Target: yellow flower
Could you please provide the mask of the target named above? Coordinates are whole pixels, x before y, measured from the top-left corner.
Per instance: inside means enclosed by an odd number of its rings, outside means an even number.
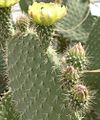
[[[32,17],[33,21],[37,23],[37,24],[44,25],[48,26],[53,24],[66,15],[66,7],[64,6],[59,5],[61,4],[51,3],[47,3],[39,2],[41,3],[34,2],[32,6],[29,6],[29,8],[28,12],[31,17]]]
[[[15,4],[21,0],[0,0],[0,8],[9,7]]]

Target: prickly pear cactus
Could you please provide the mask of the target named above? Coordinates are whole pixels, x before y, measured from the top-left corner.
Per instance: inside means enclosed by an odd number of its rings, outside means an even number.
[[[14,37],[12,41],[10,41],[9,46],[10,51],[9,52],[9,64],[10,72],[9,76],[12,81],[11,83],[12,89],[12,90],[14,93],[13,99],[17,102],[17,106],[18,112],[19,110],[21,114],[20,119],[31,120],[36,119],[34,120],[45,119],[49,119],[47,120],[56,119],[61,119],[62,117],[65,119],[66,119],[66,115],[63,111],[62,113],[63,106],[62,102],[62,97],[63,97],[60,90],[59,89],[58,79],[56,75],[56,73],[53,69],[53,65],[49,60],[47,56],[44,52],[44,49],[43,49],[37,36],[36,33],[35,33],[22,34],[20,33]],[[20,66],[20,70],[17,71],[17,70]],[[12,58],[13,55],[13,60]]]
[[[94,24],[96,20],[93,16],[90,15],[89,3],[88,0],[64,0],[64,4],[66,4],[68,8],[68,15],[67,15],[58,23],[56,27],[58,28],[56,29],[59,34],[63,34],[64,38],[68,39],[66,40],[71,39],[73,41],[75,41],[86,42],[86,41],[88,38],[90,31],[91,31]]]
[[[13,30],[11,26],[10,16],[11,10],[11,6],[18,2],[18,0],[9,1],[1,0],[0,3],[0,106],[1,110],[0,115],[0,119],[2,120],[6,119],[11,120],[12,118],[12,120],[16,117],[10,116],[10,112],[13,111],[13,107],[11,107],[11,104],[13,103],[10,103],[11,101],[9,94],[11,95],[11,89],[10,89],[9,85],[8,81],[9,83],[8,70],[8,42],[7,42],[11,37],[11,28],[13,32]]]
[[[15,31],[13,31],[13,36],[11,33],[11,23],[9,22],[10,16],[10,6],[18,1],[12,3],[8,2],[6,5],[2,4],[3,8],[0,8],[0,31],[1,29],[0,36],[1,41],[0,54],[0,77],[1,75],[0,92],[1,99],[0,106],[1,109],[0,114],[0,119],[2,120],[6,119],[7,120],[67,120],[65,119],[72,120],[100,120],[100,112],[99,77],[100,77],[99,62],[99,29],[100,19],[92,17],[89,13],[88,1],[79,0],[75,0],[71,1],[69,0],[67,1],[63,1],[64,5],[60,4],[60,2],[53,1],[53,3],[46,3],[42,1],[34,2],[29,8],[27,12],[29,15],[25,17],[20,17],[17,21],[15,25]],[[8,79],[11,82],[8,85]],[[22,3],[25,1],[23,0],[19,2]],[[61,47],[61,51],[57,50]],[[8,95],[8,90],[10,91]]]
[[[99,52],[100,47],[99,46],[100,41],[99,36],[99,32],[100,28],[99,23],[100,25],[100,20],[98,17],[97,23],[96,21],[95,25],[90,34],[89,39],[87,42],[86,46],[87,50],[88,55],[89,53],[90,59],[89,57],[90,62],[89,66],[89,70],[93,70],[92,71],[88,71],[85,76],[87,80],[88,81],[84,81],[92,87],[90,88],[92,88],[97,90],[96,97],[94,101],[94,108],[91,113],[90,116],[92,116],[92,120],[93,119],[99,120],[100,118],[100,93],[99,95],[100,91],[100,86],[99,88],[100,80],[99,82],[100,74],[100,64],[99,60],[100,56],[98,50]]]
[[[10,35],[9,25],[10,23],[9,22],[10,12],[10,8],[0,8],[0,22],[1,20],[0,25],[0,32],[1,30],[0,35],[0,64],[1,62],[0,67],[0,95],[4,93],[5,89],[7,89],[8,79],[8,69],[7,68],[8,66],[7,61],[8,63],[7,52],[7,39]]]

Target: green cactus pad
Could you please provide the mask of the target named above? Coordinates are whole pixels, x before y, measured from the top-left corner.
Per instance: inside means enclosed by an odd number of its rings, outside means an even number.
[[[18,112],[16,112],[14,105],[15,107],[14,101],[12,99],[11,94],[7,95],[2,101],[1,103],[0,101],[0,120],[19,120],[19,116]]]
[[[20,119],[29,120],[41,120],[45,119],[50,120],[63,120],[61,119],[66,120],[66,117],[67,111],[64,106],[63,101],[63,96],[61,90],[59,86],[59,80],[56,74],[56,71],[53,70],[53,65],[50,61],[47,56],[48,55],[44,53],[44,47],[41,46],[41,42],[40,41],[35,33],[30,33],[28,34],[17,34],[9,43],[9,77],[11,80],[11,84],[13,95],[13,100],[14,98],[16,104],[16,108],[20,113]]]
[[[40,42],[42,43],[40,43],[43,48],[44,46],[44,51],[46,51],[52,38],[53,29],[54,25],[53,27],[52,25],[47,27],[42,25],[43,26],[39,25],[36,25],[36,30],[38,35],[40,39]]]
[[[86,80],[84,81],[94,89],[97,91],[96,94],[96,98],[94,98],[94,103],[97,103],[95,104],[94,104],[94,108],[89,115],[90,117],[91,115],[91,119],[94,119],[94,116],[96,120],[100,119],[100,53],[99,55],[100,47],[100,31],[99,33],[100,29],[100,18],[98,18],[97,22],[96,22],[92,31],[91,32],[87,42],[86,47],[89,58],[90,63],[89,66],[89,70],[88,70],[86,74],[85,72],[85,78]]]
[[[5,91],[8,91],[8,60],[7,55],[8,57],[7,48],[8,50],[7,45],[7,41],[10,36],[11,38],[10,25],[10,8],[0,8],[0,94],[2,97],[4,92],[5,94]]]
[[[65,4],[67,5],[68,9],[68,13],[59,23],[58,21],[57,28],[58,33],[62,34],[64,37],[64,38],[74,41],[86,42],[88,38],[89,34],[90,30],[91,31],[96,20],[95,18],[94,20],[94,17],[90,15],[89,6],[88,0],[86,0],[84,3],[83,0],[65,0]]]

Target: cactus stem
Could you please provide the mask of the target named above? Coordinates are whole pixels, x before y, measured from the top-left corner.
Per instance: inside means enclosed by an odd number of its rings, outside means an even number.
[[[8,80],[9,82],[8,77],[8,55],[7,57],[8,53],[8,50],[7,41],[11,34],[10,29],[10,25],[9,27],[10,21],[10,10],[12,9],[8,8],[0,8],[0,94],[2,97],[4,92],[5,94],[5,91],[9,91],[8,88]]]

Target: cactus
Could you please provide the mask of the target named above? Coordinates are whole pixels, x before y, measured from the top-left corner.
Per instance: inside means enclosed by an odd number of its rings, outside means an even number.
[[[65,1],[67,0],[64,0],[64,4],[67,4],[68,10],[68,15],[65,16],[64,19],[61,20],[57,25],[56,32],[57,30],[59,34],[63,34],[64,38],[70,39],[72,41],[76,41],[83,42],[83,43],[87,41],[90,31],[91,31],[94,24],[96,20],[96,18],[90,15],[89,7],[88,2],[88,0],[85,0],[85,3],[84,0],[72,0],[74,1],[69,0]]]
[[[12,117],[9,116],[11,111],[10,112],[8,111],[14,108],[12,107],[11,109],[10,99],[9,99],[9,95],[11,92],[9,85],[9,81],[8,68],[8,42],[7,42],[11,37],[11,32],[12,34],[11,30],[12,28],[12,32],[13,31],[10,20],[11,6],[18,2],[19,0],[8,1],[2,0],[0,2],[0,106],[2,110],[1,115],[2,113],[1,118],[2,119],[8,119],[10,120],[14,118],[15,117],[10,116]],[[7,95],[8,97],[6,97]]]
[[[0,87],[0,95],[3,94],[8,87],[7,83],[8,85],[8,69],[7,68],[8,66],[7,61],[8,63],[7,54],[7,39],[10,35],[9,27],[9,23],[10,9],[8,8],[0,8],[0,22],[1,20],[0,25],[0,32],[1,30],[0,35],[0,64],[1,62],[0,67],[0,84],[1,82]]]
[[[1,30],[0,35],[0,64],[1,62],[0,67],[0,97],[1,97],[0,99],[2,99],[4,93],[5,95],[5,92],[9,92],[8,81],[9,81],[8,74],[8,51],[7,53],[8,48],[7,39],[8,41],[11,36],[11,27],[10,20],[11,6],[19,1],[20,0],[15,0],[11,1],[7,0],[9,1],[1,0],[0,3],[0,32]]]
[[[24,32],[28,29],[30,25],[30,21],[28,17],[24,15],[22,16],[21,16],[18,18],[17,18],[15,26],[16,31],[19,31]]]
[[[99,84],[99,63],[99,44],[100,18],[95,18],[89,14],[88,1],[69,0],[61,2],[65,5],[62,5],[54,2],[52,3],[34,2],[32,6],[27,9],[28,16],[22,16],[17,19],[15,26],[15,30],[13,30],[10,19],[10,6],[19,1],[13,1],[13,3],[7,2],[7,4],[0,4],[0,14],[0,38],[1,42],[0,51],[0,82],[1,80],[0,89],[0,96],[1,100],[0,105],[0,120],[59,120],[90,120],[99,120],[100,118],[99,112],[100,104],[100,96],[98,91],[100,91]],[[24,0],[20,1],[22,6]],[[65,16],[65,14],[68,10],[68,12]],[[13,35],[11,31],[13,31]],[[76,13],[79,12],[79,14]]]
[[[99,56],[99,52],[98,52],[100,48],[99,45],[99,32],[98,32],[100,29],[100,25],[99,27],[100,22],[100,18],[99,17],[97,21],[94,26],[94,27],[91,32],[89,36],[89,41],[88,39],[86,46],[87,50],[87,54],[88,53],[90,57],[89,59],[90,63],[89,66],[89,70],[93,70],[91,71],[87,71],[87,73],[85,73],[85,77],[87,80],[88,81],[84,81],[90,86],[91,86],[91,88],[95,89],[95,86],[97,91],[96,96],[95,102],[96,104],[95,103],[94,108],[91,113],[90,116],[93,116],[92,120],[93,119],[95,115],[95,119],[98,119],[96,120],[100,119],[100,113],[99,115],[100,111],[100,99],[99,101],[100,96],[99,92],[100,90],[99,83],[100,85],[99,77],[100,79],[100,74],[99,67],[100,69]]]
[[[81,70],[85,69],[87,63],[87,59],[85,51],[81,44],[82,43],[79,43],[77,44],[72,47],[66,52],[64,54],[66,55],[63,55],[62,63],[63,62],[66,66],[66,64],[71,65],[72,65],[77,69]]]
[[[61,81],[62,85],[61,85],[63,89],[67,90],[71,90],[71,89],[73,86],[74,85],[78,83],[79,82],[80,74],[73,66],[68,66],[65,68],[64,69],[62,72],[62,77]]]
[[[89,111],[89,104],[90,106],[89,102],[91,102],[91,99],[92,95],[90,94],[90,90],[87,89],[87,87],[81,84],[78,84],[74,85],[72,90],[70,90],[68,95],[67,98],[68,96],[68,101],[65,102],[69,102],[68,106],[74,111],[78,111],[76,112],[80,111],[78,112],[84,112],[82,113],[87,112],[88,109]]]

